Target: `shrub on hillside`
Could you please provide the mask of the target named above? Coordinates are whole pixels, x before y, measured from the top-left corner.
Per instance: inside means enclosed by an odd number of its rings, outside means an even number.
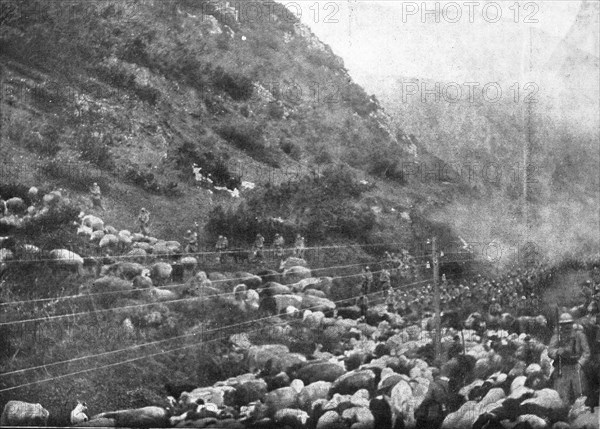
[[[150,66],[150,62],[147,50],[148,37],[139,36],[131,40],[129,40],[123,50],[121,57],[124,60],[128,62],[137,64],[148,67]]]
[[[325,148],[321,148],[317,153],[314,158],[315,163],[320,164],[318,165],[327,164],[331,164],[333,161],[333,157]]]
[[[160,96],[160,91],[157,89],[149,85],[136,85],[134,88],[134,92],[140,100],[148,103],[149,104],[154,106],[157,102]]]
[[[328,52],[312,50],[307,54],[307,60],[314,65],[320,67],[324,67],[334,71],[341,69],[343,67],[343,63],[340,58],[337,57],[333,54]]]
[[[402,168],[397,164],[399,164],[397,160],[382,158],[384,157],[373,156],[369,164],[368,172],[373,175],[381,178],[394,180],[398,183],[403,185],[407,183]]]
[[[297,161],[301,159],[302,155],[302,151],[301,150],[297,145],[292,142],[288,140],[283,140],[280,142],[280,146],[283,152],[288,155],[293,159]]]
[[[402,165],[402,159],[400,158],[400,154],[395,154],[393,150],[387,149],[385,148],[371,153],[367,162],[367,166],[369,174],[385,179],[393,180],[402,185],[407,184],[407,178],[404,173]]]
[[[146,171],[142,171],[137,168],[133,166],[126,171],[125,178],[132,183],[150,192],[156,193],[160,193],[160,185],[157,179],[153,173]]]
[[[363,117],[367,116],[378,109],[377,100],[373,97],[374,102],[360,86],[353,83],[348,84],[343,89],[342,99],[349,103],[353,110],[358,114]]]
[[[243,123],[232,123],[222,126],[217,129],[217,133],[224,139],[238,148],[244,151],[258,161],[262,162],[275,167],[280,167],[275,159],[273,153],[267,149],[264,143],[263,132],[263,128],[258,124],[253,124],[248,121]]]
[[[226,211],[219,206],[211,212],[205,229],[209,236],[226,235],[232,242],[248,245],[252,243],[257,233],[263,234],[268,242],[277,233],[282,233],[287,243],[293,243],[295,233],[302,233],[310,243],[319,243],[330,237],[364,240],[375,225],[375,217],[371,211],[356,204],[357,200],[368,187],[360,183],[350,170],[342,168],[330,168],[325,170],[321,176],[305,177],[297,181],[291,181],[256,191],[247,198],[247,203]],[[294,214],[294,222],[286,221],[290,213]],[[275,221],[276,217],[284,217],[283,222]]]
[[[210,64],[204,65],[196,58],[192,52],[187,52],[186,47],[182,47],[182,54],[177,59],[177,61],[170,62],[161,66],[160,69],[164,74],[173,76],[194,88],[201,93],[204,93],[209,82],[209,77],[211,70]]]
[[[273,119],[279,120],[283,118],[284,116],[285,110],[283,106],[280,102],[274,101],[268,103],[267,109],[269,117]]]
[[[129,88],[133,86],[135,82],[135,76],[127,71],[120,68],[116,66],[102,65],[95,70],[101,80],[115,87],[120,88]]]
[[[177,167],[186,172],[190,171],[191,165],[195,163],[201,170],[204,175],[209,175],[215,186],[224,186],[232,190],[238,188],[241,184],[241,177],[230,172],[226,162],[225,156],[217,155],[213,151],[201,152],[191,141],[186,141],[177,149],[176,158]]]
[[[88,164],[73,162],[68,158],[60,155],[44,162],[40,166],[40,170],[50,177],[57,180],[63,186],[76,190],[84,192],[88,192],[92,184],[95,182],[100,186],[104,193],[108,192],[110,188],[110,182],[107,176],[102,173],[102,171],[94,168]]]
[[[7,136],[14,142],[25,147],[33,152],[48,156],[55,156],[61,149],[60,142],[61,132],[59,126],[46,123],[39,127],[32,128],[32,123],[19,117],[12,117],[2,125],[7,128]]]
[[[82,159],[93,163],[102,169],[113,170],[115,166],[113,158],[109,148],[112,146],[112,136],[109,134],[103,134],[85,129],[80,131],[76,137],[76,146],[80,153]]]
[[[138,166],[130,166],[125,175],[125,179],[149,192],[159,195],[164,195],[168,197],[178,197],[184,194],[182,192],[178,187],[178,183],[174,181],[170,181],[165,183],[161,182],[155,174],[147,170],[140,169]]]
[[[139,99],[152,105],[155,105],[160,95],[160,91],[148,85],[141,85],[137,83],[133,74],[117,64],[110,63],[112,64],[103,64],[96,69],[96,72],[100,79],[109,84],[117,88],[125,89],[133,92]]]
[[[225,71],[223,68],[219,66],[212,73],[212,79],[213,83],[216,87],[230,95],[233,100],[240,101],[244,101],[248,100],[252,97],[254,88],[251,79],[241,74]]]
[[[222,33],[216,37],[216,44],[217,48],[223,51],[227,51],[230,49],[232,41],[231,37],[226,33]]]

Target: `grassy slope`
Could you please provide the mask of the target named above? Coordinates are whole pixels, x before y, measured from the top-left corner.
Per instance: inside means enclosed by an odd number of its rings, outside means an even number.
[[[366,169],[372,153],[393,154],[398,159],[413,159],[395,137],[376,103],[351,81],[339,59],[311,36],[302,36],[302,27],[285,20],[263,26],[234,20],[228,13],[198,8],[198,2],[181,2],[160,5],[150,2],[126,3],[106,2],[86,7],[72,7],[69,13],[33,2],[35,14],[23,12],[7,30],[3,41],[3,79],[8,97],[3,98],[3,158],[30,165],[36,154],[43,160],[51,156],[73,164],[85,158],[100,166],[110,209],[107,218],[119,227],[129,227],[140,206],[151,206],[158,235],[179,233],[195,220],[203,223],[207,209],[216,204],[231,204],[231,200],[196,190],[191,182],[190,165],[175,167],[178,150],[184,142],[191,142],[199,152],[213,152],[228,157],[234,173],[242,167],[245,181],[280,181],[283,170],[306,172],[316,161],[348,162],[358,169]],[[162,204],[163,200],[129,185],[122,179],[132,165],[140,172],[154,174],[161,185],[175,181],[182,195]],[[245,151],[218,135],[223,126],[231,126],[246,135],[255,127],[261,131],[258,142],[248,141]],[[235,99],[220,88],[223,77],[244,85],[247,79],[257,84],[249,99]],[[29,170],[21,178],[28,183],[57,179]],[[292,84],[301,89],[302,97],[292,95]],[[232,39],[228,34],[226,22],[236,31]],[[264,172],[273,165],[281,167],[268,175]],[[274,111],[281,107],[286,111],[283,119]],[[281,103],[277,109],[271,101],[278,98]],[[290,156],[281,149],[282,142],[289,149]],[[66,185],[74,187],[67,173]],[[23,146],[29,149],[20,160]],[[317,85],[322,89],[318,97],[315,92]]]

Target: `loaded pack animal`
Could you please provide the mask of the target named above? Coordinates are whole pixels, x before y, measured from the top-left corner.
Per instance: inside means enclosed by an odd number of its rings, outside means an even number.
[[[46,426],[48,421],[49,413],[47,410],[38,403],[34,404],[16,400],[10,400],[5,406],[0,419],[0,426],[4,427],[9,426]]]

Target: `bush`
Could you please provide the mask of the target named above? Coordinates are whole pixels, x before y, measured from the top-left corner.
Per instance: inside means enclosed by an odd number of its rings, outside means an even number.
[[[172,181],[165,183],[161,183],[157,177],[152,172],[140,170],[137,166],[131,166],[125,174],[125,179],[149,192],[160,195],[164,195],[168,197],[178,197],[183,195],[183,193],[178,187],[179,183]]]
[[[213,151],[201,153],[192,142],[187,141],[177,149],[176,162],[177,166],[184,171],[189,172],[193,163],[197,164],[201,168],[204,175],[209,175],[215,186],[224,186],[232,190],[241,186],[241,178],[230,172],[226,162],[226,158],[221,155],[215,155]]]
[[[142,36],[139,36],[132,40],[133,41],[128,41],[125,47],[121,56],[122,59],[128,62],[137,64],[148,67],[150,66],[150,62],[149,57],[147,51],[147,38],[143,38]]]
[[[99,167],[108,170],[114,170],[115,164],[110,151],[110,147],[112,144],[112,136],[107,134],[102,134],[86,130],[78,132],[76,145],[81,154],[81,158],[85,160],[93,163]]]
[[[224,51],[228,51],[230,49],[231,43],[231,38],[227,33],[223,33],[219,35],[218,35],[216,39],[217,43],[217,48]]]
[[[323,148],[315,155],[314,159],[316,163],[320,165],[325,164],[330,164],[333,162],[333,158],[331,154],[324,148]]]
[[[384,149],[380,151],[372,153],[368,161],[368,173],[380,178],[393,180],[402,185],[408,184],[402,167],[398,159],[400,155],[394,154],[393,150],[386,150]]]
[[[150,192],[156,193],[160,193],[160,185],[157,179],[152,172],[142,171],[135,167],[130,167],[125,174],[125,178],[132,183]]]
[[[7,128],[7,134],[10,139],[16,143],[25,147],[31,151],[43,155],[54,156],[62,149],[59,143],[61,136],[60,126],[46,123],[40,126],[35,126],[32,130],[32,123],[27,121],[22,117],[14,116],[1,125]]]
[[[269,117],[273,119],[279,120],[283,118],[285,111],[283,105],[275,101],[269,103],[267,108]]]
[[[58,141],[51,138],[47,138],[36,132],[30,132],[24,136],[22,143],[26,148],[34,152],[51,157],[56,155],[61,149],[61,147],[58,142]]]
[[[388,159],[382,158],[377,157],[376,159],[372,159],[369,165],[368,173],[381,178],[394,180],[399,183],[403,185],[407,183],[402,168],[398,166],[398,161],[392,159]]]
[[[141,101],[145,101],[152,105],[156,104],[159,97],[160,93],[157,89],[147,85],[140,85],[136,83],[134,75],[118,65],[114,64],[107,65],[103,63],[96,71],[99,78],[112,86],[125,89],[133,92]]]
[[[206,96],[204,99],[204,103],[209,113],[213,115],[224,115],[229,113],[229,109],[225,105],[220,97],[214,97]]]
[[[309,52],[307,56],[308,61],[316,66],[328,68],[334,71],[338,70],[343,68],[343,63],[341,59],[337,57],[332,53],[314,50]]]
[[[59,106],[67,104],[69,99],[68,89],[54,82],[50,82],[42,85],[38,85],[31,91],[32,99],[39,104],[43,108]]]
[[[139,86],[141,85],[136,85],[134,89],[135,94],[137,95],[139,99],[152,105],[156,104],[159,98],[160,94],[159,90],[148,85]]]
[[[135,76],[132,74],[116,66],[102,65],[96,69],[96,73],[100,79],[113,86],[119,88],[131,88],[135,83]]]
[[[214,85],[231,96],[231,98],[237,101],[247,101],[252,97],[254,88],[251,79],[240,74],[227,72],[220,66],[212,72],[212,80]]]
[[[48,160],[41,164],[40,170],[47,175],[56,180],[63,186],[76,190],[84,192],[88,192],[92,184],[96,182],[106,194],[110,189],[110,183],[108,177],[102,174],[102,172],[84,163],[76,163],[65,157],[60,156],[53,159]]]
[[[296,233],[302,233],[312,244],[322,242],[326,238],[334,237],[361,240],[365,241],[375,224],[375,217],[368,208],[356,205],[357,200],[367,188],[359,182],[350,170],[343,168],[330,168],[325,170],[321,176],[305,177],[300,180],[287,182],[254,192],[247,198],[247,203],[225,212],[220,206],[211,211],[205,230],[213,240],[218,235],[226,235],[233,242],[248,245],[252,243],[257,233],[261,233],[268,241],[277,233],[281,233],[288,244],[292,243]],[[276,222],[271,219],[279,216],[286,217],[290,213],[298,212],[297,207],[305,209],[293,222]]]
[[[210,64],[203,66],[201,62],[196,58],[192,52],[189,52],[182,46],[182,54],[174,64],[170,63],[159,68],[163,74],[176,77],[201,93],[204,93],[207,86],[210,82],[209,76],[211,73],[211,68]]]
[[[261,128],[250,124],[234,125],[230,125],[221,126],[217,131],[220,136],[240,149],[250,153],[260,153],[265,150],[265,146],[263,142],[263,133]]]
[[[351,83],[343,89],[342,99],[349,103],[353,110],[362,117],[365,117],[378,109],[377,100],[373,97],[374,102],[361,87],[353,83]]]
[[[240,149],[246,152],[256,160],[278,168],[280,166],[274,158],[273,153],[268,150],[263,141],[263,129],[259,124],[243,123],[237,124],[230,124],[222,126],[217,129],[217,133],[223,138]]]
[[[282,151],[293,159],[297,161],[301,159],[302,154],[301,150],[297,145],[292,142],[288,140],[283,140],[280,144]]]

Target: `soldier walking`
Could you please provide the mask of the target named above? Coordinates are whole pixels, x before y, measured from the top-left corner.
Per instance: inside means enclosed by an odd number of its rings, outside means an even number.
[[[263,250],[264,246],[264,242],[265,240],[262,234],[258,233],[255,240],[254,245],[254,254],[256,259],[260,259],[262,261],[264,258]]]
[[[217,250],[218,254],[217,258],[217,262],[222,262],[222,258],[223,252],[227,251],[228,245],[228,240],[225,236],[221,235],[219,235],[217,241],[215,245],[215,249]]]
[[[184,240],[186,241],[186,245],[184,251],[189,254],[193,254],[197,253],[198,249],[197,244],[198,246],[198,235],[196,231],[188,230],[187,230],[185,235],[184,236]]]
[[[363,295],[365,295],[369,294],[373,280],[373,275],[371,271],[369,266],[366,266],[362,271],[362,283],[361,290]]]
[[[600,314],[597,301],[591,301],[587,309],[587,314],[578,322],[582,324],[590,348],[591,358],[584,369],[584,376],[588,382],[587,386],[589,390],[586,395],[588,399],[585,404],[593,408],[597,406],[600,398]]]
[[[92,207],[101,209],[102,211],[106,211],[105,210],[102,204],[102,197],[101,190],[99,186],[95,181],[90,189],[90,193],[92,202]]]
[[[150,214],[145,208],[141,208],[138,218],[139,225],[140,229],[140,232],[145,236],[149,235],[148,234],[148,227],[150,218]]]
[[[294,247],[294,253],[296,257],[304,259],[305,247],[305,238],[298,233],[295,240]]]
[[[553,387],[559,394],[562,400],[568,404],[573,404],[575,400],[586,392],[586,379],[582,369],[587,363],[590,358],[590,350],[587,339],[581,329],[574,327],[574,320],[570,313],[563,313],[559,318],[557,330],[552,337],[548,349],[548,356],[553,359],[556,369],[553,374]]]
[[[284,254],[284,250],[285,242],[283,237],[281,234],[277,233],[274,240],[273,245],[275,249],[275,256],[279,258],[283,258]]]
[[[391,287],[390,272],[386,269],[382,269],[379,277],[379,281],[380,289],[384,295],[386,305],[387,304],[388,308],[393,309],[393,292]]]

